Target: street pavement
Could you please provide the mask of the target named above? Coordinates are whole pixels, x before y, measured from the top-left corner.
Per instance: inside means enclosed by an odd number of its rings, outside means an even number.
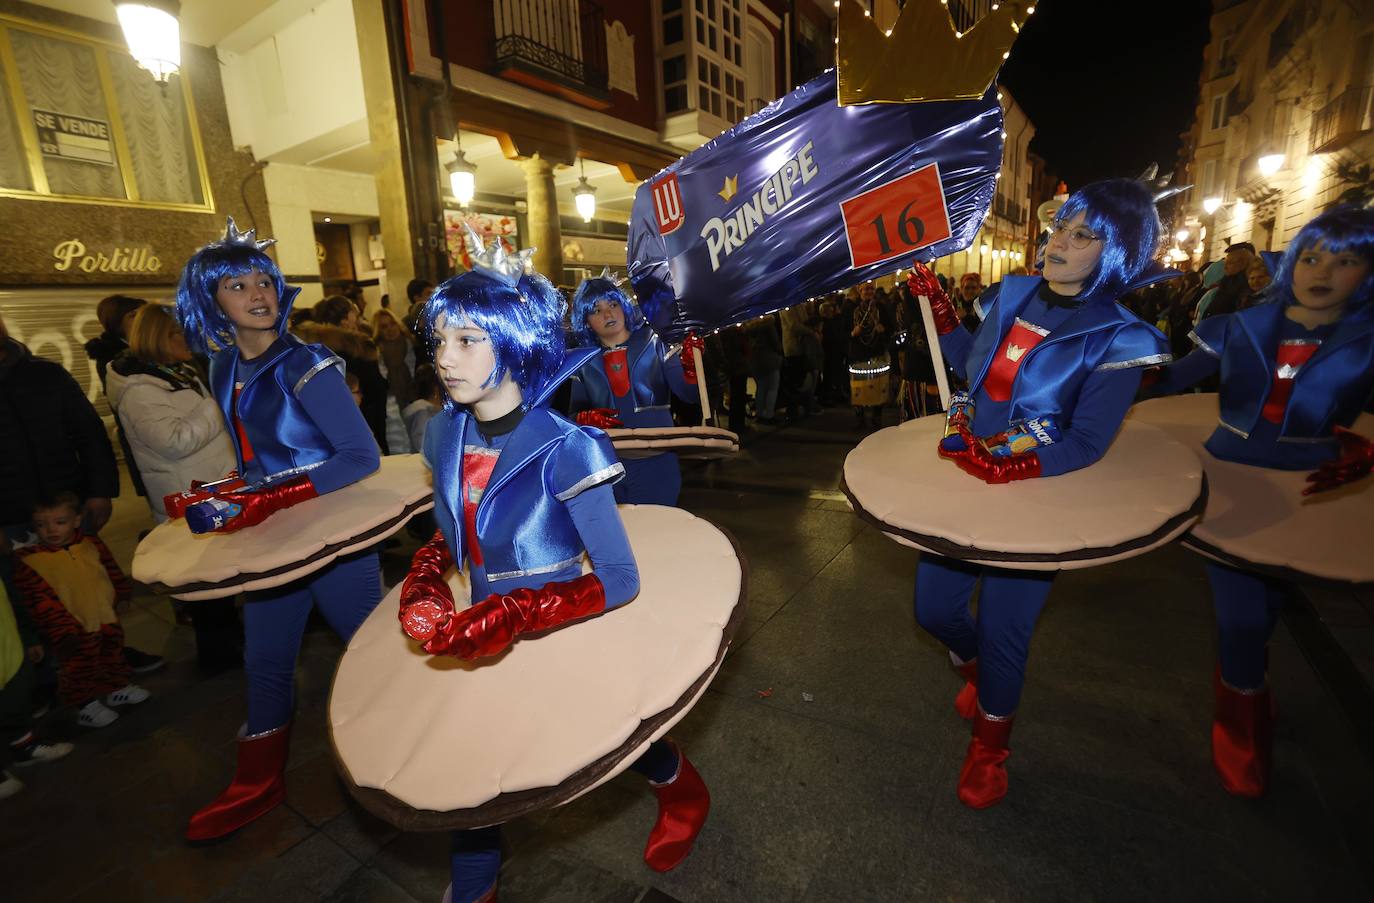
[[[942,648],[915,626],[911,595],[917,555],[858,521],[837,491],[844,456],[858,439],[849,411],[837,409],[791,426],[751,434],[734,461],[686,465],[682,506],[730,530],[749,559],[747,617],[712,688],[673,732],[710,786],[714,805],[692,855],[671,874],[654,874],[640,859],[656,805],[643,779],[628,773],[565,807],[508,824],[500,895],[504,903],[681,901],[1146,900],[1354,900],[1374,897],[1374,832],[1369,831],[1374,769],[1347,697],[1302,631],[1280,624],[1270,656],[1279,709],[1272,792],[1260,802],[1230,798],[1215,779],[1208,749],[1214,640],[1210,601],[1200,560],[1175,546],[1123,563],[1061,575],[1036,633],[1009,763],[1011,792],[999,806],[978,813],[960,805],[954,790],[969,731],[951,707],[959,685]],[[353,804],[337,777],[326,732],[325,704],[341,643],[322,625],[307,633],[300,662],[286,804],[219,845],[192,848],[181,838],[187,816],[221,789],[232,773],[235,734],[243,718],[243,672],[204,676],[195,667],[193,637],[166,600],[143,592],[125,621],[130,644],[167,655],[169,667],[140,681],[155,695],[105,730],[81,730],[70,712],[55,711],[40,724],[47,738],[75,741],[78,750],[64,761],[22,770],[26,791],[0,804],[0,899],[20,901],[438,901],[446,883],[447,835],[399,833]],[[126,491],[104,536],[125,566],[150,519],[144,503]],[[389,584],[400,580],[416,540],[383,555]]]

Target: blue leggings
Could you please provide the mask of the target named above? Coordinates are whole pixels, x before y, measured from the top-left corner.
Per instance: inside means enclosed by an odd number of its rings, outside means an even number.
[[[1017,571],[984,567],[923,553],[917,571],[914,603],[915,615],[921,627],[952,650],[962,660],[978,659],[978,697],[983,711],[992,716],[1013,715],[1021,697],[1031,636],[1052,587],[1054,572]],[[982,582],[976,621],[968,608],[971,596],[980,577]]]
[[[668,452],[653,457],[622,460],[626,473],[623,479],[614,484],[613,488],[616,501],[621,504],[655,504],[673,507],[677,506],[681,483],[681,472],[678,458],[675,453]]]
[[[501,862],[501,836],[499,826],[452,831],[451,863],[452,903],[469,903],[484,894],[497,879]],[[678,768],[678,758],[671,744],[661,739],[652,744],[629,768],[656,783],[664,783],[672,779]]]
[[[1218,656],[1223,680],[1232,687],[1243,690],[1258,689],[1264,687],[1267,661],[1266,647],[1282,609],[1292,592],[1292,587],[1283,581],[1208,562],[1206,569],[1212,589],[1218,636]]]
[[[311,607],[317,605],[331,627],[346,643],[380,601],[381,591],[378,554],[369,549],[340,559],[316,574],[282,587],[247,594],[243,608],[245,635],[245,669],[247,677],[247,733],[254,734],[280,727],[291,719],[293,710],[295,664]]]

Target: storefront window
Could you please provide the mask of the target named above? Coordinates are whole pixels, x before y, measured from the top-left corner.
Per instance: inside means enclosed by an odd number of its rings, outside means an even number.
[[[72,33],[54,31],[17,20],[0,18],[0,72],[4,77],[0,92],[0,193],[13,196],[168,208],[205,210],[211,207],[189,89],[182,74],[163,87],[137,66],[124,48]]]

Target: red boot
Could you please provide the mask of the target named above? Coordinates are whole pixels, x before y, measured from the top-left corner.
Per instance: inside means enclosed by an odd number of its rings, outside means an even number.
[[[1212,755],[1214,765],[1226,791],[1240,797],[1257,798],[1266,794],[1272,763],[1272,722],[1271,693],[1267,686],[1254,690],[1236,690],[1218,678],[1216,682],[1216,706],[1212,732]]]
[[[655,871],[666,872],[677,866],[690,852],[694,842],[706,819],[710,804],[709,792],[700,775],[677,746],[672,744],[679,761],[677,774],[668,782],[661,784],[649,781],[659,801],[659,813],[647,842],[644,854],[645,862]]]
[[[973,723],[972,737],[958,783],[958,797],[965,805],[979,810],[994,805],[1007,794],[1008,781],[1004,763],[1009,756],[1009,742],[1014,715],[995,718],[978,709]]]
[[[978,712],[977,663],[977,658],[971,659],[966,662],[960,662],[951,651],[950,656],[951,663],[955,671],[967,681],[957,695],[955,702],[955,709],[959,716],[965,720],[972,721]]]
[[[218,797],[191,817],[186,834],[188,841],[199,842],[220,839],[260,817],[282,802],[285,794],[284,777],[289,741],[289,724],[273,730],[239,739],[236,771],[233,781]]]

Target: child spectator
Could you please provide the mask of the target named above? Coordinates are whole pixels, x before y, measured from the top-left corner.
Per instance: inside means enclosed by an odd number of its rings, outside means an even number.
[[[8,597],[4,582],[0,580],[0,768],[10,765],[21,767],[62,758],[71,752],[74,747],[69,743],[44,744],[38,741],[31,729],[35,680],[34,665],[43,658],[44,653],[37,633],[23,608]],[[0,799],[8,798],[23,789],[24,784],[8,770],[0,770]]]
[[[418,450],[423,448],[424,434],[430,420],[441,408],[443,395],[437,374],[432,364],[421,364],[415,371],[413,389],[417,396],[415,400],[409,403],[402,412],[411,447]]]
[[[13,578],[48,648],[57,656],[59,669],[58,702],[78,708],[78,723],[88,727],[104,727],[118,719],[113,707],[144,702],[149,696],[148,691],[130,682],[130,668],[124,657],[124,635],[114,608],[129,600],[132,587],[104,543],[94,534],[82,534],[80,504],[76,494],[64,490],[34,505],[33,522],[40,543],[19,550]]]

